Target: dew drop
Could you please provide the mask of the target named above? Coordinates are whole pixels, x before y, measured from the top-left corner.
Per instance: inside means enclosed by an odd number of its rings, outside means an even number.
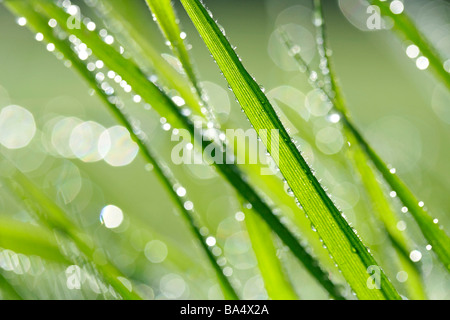
[[[398,0],[395,0],[390,3],[390,9],[393,14],[401,14],[404,10],[404,5],[402,1]]]
[[[16,22],[18,22],[16,23],[20,26],[25,26],[27,22],[27,19],[24,17],[19,17]]]
[[[40,42],[41,41],[45,38],[44,37],[42,33],[38,33],[35,35],[35,39]]]
[[[421,260],[422,256],[421,252],[417,250],[413,250],[412,252],[411,250],[410,257],[411,261],[416,262],[417,262]]]
[[[216,245],[216,239],[212,236],[210,236],[206,238],[206,244],[211,247]]]
[[[421,56],[416,61],[416,65],[419,70],[423,70],[427,69],[429,65],[429,61],[427,57]]]
[[[113,205],[106,205],[102,210],[100,215],[100,219],[101,223],[105,225],[105,227],[111,229],[119,227],[123,221],[123,214],[122,210],[118,207]]]
[[[412,44],[413,45],[409,45],[406,50],[406,53],[409,58],[415,58],[419,55],[420,51],[419,49],[416,45]]]

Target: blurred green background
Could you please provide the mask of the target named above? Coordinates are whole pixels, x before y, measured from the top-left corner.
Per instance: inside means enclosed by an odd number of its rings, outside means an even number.
[[[17,18],[0,6],[0,110],[14,104],[31,112],[37,130],[26,148],[15,149],[0,145],[2,174],[7,174],[11,161],[70,213],[71,217],[102,245],[97,255],[107,255],[128,276],[137,282],[148,299],[212,299],[221,297],[214,275],[174,205],[123,130],[109,131],[113,143],[102,160],[91,162],[77,158],[75,150],[96,147],[97,140],[71,138],[72,130],[83,123],[96,128],[98,134],[116,125],[115,120],[78,75],[47,51],[45,43],[36,41],[33,33],[16,23]],[[447,231],[450,226],[450,178],[450,94],[428,70],[419,70],[405,52],[408,45],[389,30],[368,31],[365,23],[368,16],[363,3],[357,0],[325,1],[325,15],[335,67],[355,122],[382,158],[391,165]],[[318,176],[394,282],[401,287],[401,277],[390,271],[390,258],[380,254],[388,240],[377,229],[370,218],[372,209],[356,175],[349,166],[345,151],[346,144],[338,126],[325,121],[329,110],[317,98],[305,75],[300,72],[274,34],[278,26],[285,25],[313,66],[318,66],[318,57],[314,50],[314,31],[310,1],[290,0],[243,1],[206,0],[206,4],[223,27],[247,69],[264,88],[284,117]],[[200,165],[177,166],[171,163],[170,154],[175,142],[170,142],[170,134],[161,129],[161,123],[153,110],[147,111],[143,102],[134,103],[131,95],[124,95],[125,105],[141,124],[152,146],[170,166],[187,190],[208,232],[214,235],[232,272],[231,279],[244,299],[267,299],[244,224],[235,217],[242,209],[233,189],[208,166]],[[47,262],[34,256],[21,255],[19,260],[10,258],[14,253],[3,251],[0,255],[0,272],[28,298],[98,298],[100,290],[87,280],[81,290],[71,290],[66,286],[67,266]],[[220,122],[229,128],[249,128],[249,125],[204,45],[181,6],[177,5],[180,21],[192,46],[191,54]],[[405,8],[448,63],[450,56],[450,5],[444,1],[405,0]],[[402,213],[400,228],[413,236],[422,255],[421,262],[429,298],[450,299],[450,283],[448,275],[425,247],[426,243],[409,213]],[[143,1],[132,0],[124,14],[137,25],[148,42],[174,61]],[[302,299],[327,298],[325,293],[281,245],[279,253]],[[0,194],[0,214],[28,223],[35,223],[24,207],[3,189]],[[124,219],[117,228],[109,228],[100,217],[103,208],[109,205],[120,207]],[[26,131],[31,124],[29,118],[17,116],[12,123]],[[72,1],[81,6],[83,13],[96,21],[102,21],[81,1]],[[4,124],[0,138],[7,142],[9,131]],[[281,181],[279,186],[270,186],[265,190],[270,198],[270,188],[283,188]],[[110,0],[111,7],[122,1]],[[396,209],[401,215],[399,202]]]

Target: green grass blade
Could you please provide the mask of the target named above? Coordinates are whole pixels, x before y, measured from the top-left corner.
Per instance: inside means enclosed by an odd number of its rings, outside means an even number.
[[[258,264],[259,269],[264,282],[268,297],[273,300],[297,300],[298,298],[288,279],[277,256],[276,248],[275,248],[270,228],[265,224],[261,220],[254,212],[248,211],[245,216],[245,222],[247,229]]]
[[[148,79],[144,73],[130,59],[125,59],[115,49],[108,45],[96,34],[89,31],[82,25],[80,29],[67,30],[79,38],[92,49],[98,58],[102,59],[107,66],[122,76],[132,86],[134,91],[138,94],[162,116],[164,116],[173,127],[187,129],[194,138],[194,126],[190,119],[183,115],[182,111],[170,98]],[[330,281],[327,274],[320,267],[316,259],[311,256],[299,242],[298,240],[272,211],[270,207],[265,203],[254,189],[250,185],[235,165],[225,164],[225,160],[223,164],[213,163],[228,181],[253,207],[270,227],[290,249],[295,256],[328,292],[333,298],[342,299],[339,289]],[[57,21],[63,28],[69,16],[61,9],[50,3],[36,1],[35,6],[36,10],[45,12]],[[219,145],[215,150],[220,150]],[[207,147],[203,143],[202,148]],[[225,152],[224,157],[227,157]]]
[[[363,150],[367,157],[381,174],[385,180],[396,194],[405,207],[411,214],[419,226],[423,234],[440,260],[449,271],[450,267],[450,239],[445,232],[433,218],[425,211],[423,202],[420,202],[396,174],[395,170],[388,167],[368,143],[352,121],[340,90],[339,86],[337,85],[335,77],[331,77],[331,89],[335,96],[333,96],[318,85],[317,81],[312,82],[313,86],[322,91],[326,95],[340,115],[341,121],[346,130],[348,137],[354,140],[359,147]],[[294,52],[291,50],[294,46],[287,34],[282,31],[280,34],[283,42],[290,51],[293,57],[298,63],[310,75],[312,71],[298,52]],[[330,62],[330,57],[327,56],[329,73],[334,73],[333,68]],[[324,50],[325,55],[328,50]],[[322,38],[326,37],[323,33]]]
[[[0,286],[1,292],[3,295],[1,296],[2,300],[23,300],[23,298],[21,295],[7,279],[3,276],[1,272],[0,273]]]
[[[168,83],[179,92],[180,96],[185,100],[187,105],[191,107],[202,117],[202,106],[207,106],[208,113],[206,115],[205,121],[213,121],[217,129],[221,126],[215,123],[214,115],[207,102],[202,99],[203,95],[198,92],[199,85],[197,85],[197,91],[192,91],[186,77],[180,77],[179,73],[167,72],[159,72],[167,69],[167,62],[163,59],[158,54],[154,55],[155,51],[146,38],[143,38],[142,33],[135,28],[139,27],[132,21],[128,21],[123,14],[125,9],[116,2],[112,10],[108,12],[124,26],[127,31],[126,33],[133,36],[137,41],[138,46],[137,51],[153,64],[159,66],[155,71],[162,83]],[[286,193],[282,188],[265,188],[268,186],[280,185],[280,181],[278,177],[274,175],[260,175],[262,166],[242,166],[241,168],[251,180],[261,187],[267,189],[263,192],[270,195],[271,200],[275,203],[287,206],[294,212],[290,218],[301,230],[303,239],[308,239],[308,246],[312,247],[314,252],[318,255],[317,259],[325,266],[329,269],[335,269],[334,263],[326,251],[323,250],[322,244],[311,229],[309,220],[302,214],[294,214],[298,211],[301,210]],[[102,19],[108,19],[108,16],[100,13]],[[246,151],[243,149],[239,151],[235,151],[235,155]],[[179,81],[184,84],[178,87],[176,86]],[[161,19],[167,19],[167,17],[162,16]],[[193,68],[193,66],[188,66],[184,68]],[[125,41],[130,37],[125,36]],[[185,88],[189,88],[189,90],[181,90]],[[126,8],[130,8],[128,3]],[[168,70],[173,69],[169,66]],[[238,148],[243,147],[239,145]]]
[[[5,217],[0,217],[0,247],[11,250],[15,252],[27,255],[36,255],[46,260],[49,260],[61,263],[69,263],[69,261],[61,252],[57,245],[57,241],[53,234],[44,228],[21,222]]]
[[[131,125],[132,121],[125,116],[115,105],[111,103],[107,96],[99,87],[94,78],[81,61],[77,59],[73,52],[64,45],[64,42],[57,39],[50,32],[46,32],[47,39],[51,39],[56,44],[58,49],[62,50],[67,58],[70,58],[73,63],[74,68],[86,78],[102,100],[112,112],[119,123],[127,128],[132,138],[139,146],[141,152],[146,160],[151,163],[160,181],[166,188],[172,198],[179,208],[195,236],[199,242],[207,257],[216,273],[222,288],[225,298],[234,300],[238,298],[233,288],[224,274],[222,269],[217,263],[216,259],[211,252],[209,248],[206,244],[206,239],[201,234],[193,217],[193,213],[186,209],[184,205],[187,200],[179,197],[174,189],[173,185],[179,185],[170,174],[170,172],[166,166],[160,164],[156,157],[141,138],[135,133],[135,128]]]
[[[344,118],[346,125],[358,141],[358,143],[367,154],[375,166],[387,182],[396,193],[398,197],[404,205],[406,209],[403,209],[409,211],[417,223],[420,229],[439,259],[443,263],[447,270],[450,270],[450,239],[445,232],[431,216],[425,211],[423,202],[420,202],[396,174],[391,168],[390,170],[383,161],[369,145],[350,121]]]
[[[157,172],[159,172],[161,182],[165,185],[175,203],[178,205],[182,214],[191,230],[211,264],[211,265],[216,273],[218,279],[225,299],[230,300],[239,300],[238,296],[233,287],[226,276],[225,276],[223,268],[218,264],[216,258],[211,251],[207,244],[206,236],[201,234],[198,224],[194,217],[195,214],[194,209],[186,209],[185,204],[188,200],[186,196],[180,197],[174,188],[174,186],[182,187],[175,179],[167,166],[161,164],[154,159],[154,165]]]
[[[399,264],[401,268],[409,270],[411,276],[407,282],[408,293],[412,299],[422,299],[426,298],[421,279],[422,275],[417,265],[408,258],[411,251],[411,242],[407,235],[397,228],[399,220],[392,208],[383,189],[376,177],[373,168],[368,165],[370,161],[360,147],[353,134],[344,126],[343,131],[350,144],[349,153],[349,157],[357,171],[373,205],[376,216],[383,224],[387,234],[399,256]],[[332,65],[332,60],[329,54],[326,26],[321,0],[313,0],[314,14],[315,15],[316,41],[317,50],[325,63],[321,71],[328,85],[321,88],[314,86],[316,89],[323,90],[326,95],[334,97],[342,107],[339,111],[349,117],[349,112],[347,108]],[[303,61],[301,65],[306,65]]]
[[[399,220],[380,185],[375,175],[374,171],[367,162],[367,156],[363,153],[362,149],[358,147],[357,142],[351,139],[351,135],[346,133],[352,146],[349,150],[350,157],[359,175],[373,206],[373,211],[377,219],[382,222],[385,230],[397,253],[399,261],[398,262],[400,268],[408,271],[408,280],[406,284],[409,298],[416,300],[421,300],[426,298],[423,286],[422,276],[418,266],[409,258],[409,254],[412,250],[411,241],[404,232],[400,231],[397,227]]]
[[[212,122],[217,129],[219,126],[208,103],[203,99],[204,95],[200,83],[197,78],[194,66],[192,63],[188,50],[185,44],[186,33],[181,30],[177,16],[171,0],[145,0],[152,12],[155,19],[167,41],[169,42],[173,52],[179,60],[199,99],[199,103],[203,107],[199,110],[206,114],[208,121]]]
[[[141,299],[139,295],[133,291],[130,292],[118,278],[123,277],[122,273],[110,263],[102,264],[96,264],[93,256],[95,247],[92,240],[87,234],[78,229],[74,223],[68,219],[65,212],[57,205],[23,174],[17,170],[8,178],[4,181],[9,190],[19,199],[29,207],[36,215],[40,222],[51,230],[59,231],[73,242],[84,255],[88,261],[92,262],[100,272],[104,279],[125,299]]]
[[[446,86],[450,91],[450,78],[449,73],[445,70],[443,59],[439,56],[438,52],[416,26],[412,19],[404,12],[395,15],[390,9],[391,0],[386,1],[376,0],[369,0],[370,3],[379,7],[380,9],[381,16],[390,17],[394,22],[393,29],[397,31],[402,37],[412,42],[419,47],[422,56],[426,57],[429,60],[430,66],[434,73]]]
[[[180,28],[178,24],[178,19],[175,12],[172,7],[171,0],[145,0],[153,14],[153,16],[160,28],[163,34],[170,43],[172,50],[180,61],[185,71],[187,76],[193,85],[200,97],[201,95],[201,91],[198,86],[198,81],[187,49],[184,42]]]
[[[204,105],[201,101],[201,99],[192,89],[191,82],[185,77],[181,76],[179,72],[161,56],[161,54],[149,43],[154,39],[148,39],[145,33],[140,30],[134,21],[130,21],[123,10],[123,6],[131,7],[131,5],[127,0],[126,3],[119,2],[115,2],[113,8],[107,14],[99,9],[97,9],[97,14],[103,19],[111,22],[116,21],[120,23],[124,28],[120,30],[121,38],[136,50],[146,60],[144,61],[152,66],[152,70],[158,78],[161,83],[172,89],[176,90],[179,94],[198,116],[203,114],[202,109]],[[133,41],[128,40],[133,39]]]
[[[281,172],[312,222],[346,279],[359,298],[364,299],[400,299],[398,294],[383,272],[380,272],[381,290],[372,290],[367,287],[368,270],[369,266],[377,266],[376,262],[353,230],[327,195],[292,141],[260,87],[247,72],[226,38],[206,9],[197,0],[181,0],[182,3],[191,19],[210,51],[250,121],[260,135],[262,130],[278,130],[280,135],[279,144],[279,159],[275,159]],[[262,139],[267,141],[266,149],[271,150],[271,144],[270,139]]]

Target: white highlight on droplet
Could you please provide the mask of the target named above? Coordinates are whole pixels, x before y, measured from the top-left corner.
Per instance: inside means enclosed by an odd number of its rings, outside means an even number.
[[[186,201],[184,204],[184,208],[187,210],[192,210],[194,206],[192,202],[190,201]]]
[[[25,26],[27,22],[27,19],[24,17],[19,17],[17,20],[17,24],[21,26]]]
[[[240,211],[235,214],[235,219],[238,221],[243,221],[245,218],[245,214],[242,212]]]
[[[100,217],[101,222],[106,226],[104,227],[111,229],[119,227],[123,221],[123,214],[122,210],[118,207],[113,205],[108,205],[103,208],[101,212]]]
[[[172,100],[177,106],[183,106],[185,104],[185,100],[182,98],[178,96],[174,96],[173,95]]]
[[[206,243],[209,247],[210,245],[210,247],[215,245],[216,244],[216,240],[213,236],[209,236],[208,238],[207,236]]]
[[[71,15],[76,15],[78,12],[78,7],[74,5],[72,5],[67,9],[67,13]]]
[[[114,37],[110,35],[109,35],[105,37],[104,41],[108,44],[110,45],[114,43]]]
[[[404,6],[403,2],[398,0],[395,0],[391,2],[390,7],[391,12],[395,14],[399,14],[403,12],[404,10]]]
[[[406,50],[406,53],[409,58],[415,58],[419,55],[420,51],[419,49],[416,45],[412,44],[413,45],[409,45]]]
[[[94,22],[90,21],[91,22],[88,22],[86,26],[89,31],[94,31],[96,28],[96,24]]]
[[[0,116],[0,144],[10,149],[19,149],[27,146],[33,138],[36,132],[36,124],[33,115],[26,109],[20,106],[15,105],[11,105],[1,109]]]
[[[411,250],[410,257],[411,261],[416,262],[417,262],[421,260],[422,256],[421,252],[417,250],[413,250],[412,252]]]
[[[57,22],[56,20],[52,18],[52,19],[49,20],[48,25],[53,28],[57,26]]]
[[[42,33],[38,33],[35,35],[35,39],[38,41],[42,41],[44,38],[43,34]]]
[[[142,100],[141,96],[137,95],[134,95],[133,97],[133,101],[136,103],[140,103]]]
[[[55,49],[55,45],[52,43],[47,44],[47,47],[46,47],[49,52],[53,52]]]
[[[184,197],[186,194],[186,189],[183,187],[179,187],[176,191],[177,195],[181,197]]]
[[[421,56],[416,61],[416,65],[419,70],[423,70],[427,69],[429,65],[429,61],[427,57]]]
[[[341,118],[339,114],[335,113],[330,115],[329,114],[328,120],[332,123],[337,123],[339,122]]]

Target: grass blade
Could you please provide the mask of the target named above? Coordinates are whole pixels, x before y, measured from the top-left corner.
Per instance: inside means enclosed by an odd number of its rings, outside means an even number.
[[[188,225],[200,244],[217,275],[220,284],[224,294],[225,298],[233,300],[238,299],[237,295],[223,272],[222,268],[218,265],[216,260],[206,243],[205,237],[201,235],[193,216],[193,212],[185,208],[185,203],[187,200],[178,196],[174,186],[179,184],[171,175],[168,167],[160,163],[156,157],[143,140],[135,133],[137,128],[131,125],[132,121],[125,116],[110,100],[108,96],[100,89],[94,78],[88,71],[86,67],[75,57],[74,53],[63,44],[63,42],[52,36],[50,32],[46,32],[47,39],[51,39],[64,53],[67,58],[71,58],[74,68],[85,77],[116,118],[118,122],[127,128],[134,141],[138,144],[141,152],[146,160],[151,163],[161,183],[165,186],[171,197],[178,206],[183,216],[187,220]]]
[[[184,40],[186,33],[181,31],[175,11],[172,5],[172,0],[145,0],[152,12],[155,19],[167,41],[169,42],[173,52],[178,58],[182,66],[186,73],[187,77],[190,81],[199,100],[201,106],[206,106],[201,108],[202,113],[206,113],[208,120],[212,122],[217,129],[219,125],[215,119],[211,109],[206,101],[205,101],[203,92],[199,82],[196,76],[194,67],[191,61],[189,53]]]
[[[89,31],[82,25],[80,29],[66,30],[75,35],[91,48],[98,58],[102,59],[107,66],[121,75],[146,102],[150,103],[159,114],[164,116],[173,127],[187,129],[194,138],[194,127],[190,119],[183,115],[182,111],[170,98],[148,79],[144,73],[130,60],[125,59],[115,49],[108,45],[97,35]],[[223,164],[213,163],[229,182],[254,208],[271,228],[290,249],[295,256],[330,294],[334,298],[342,299],[339,289],[330,281],[327,274],[322,270],[317,262],[303,247],[298,240],[280,220],[249,184],[235,165],[226,164],[224,160]],[[61,9],[50,3],[40,2],[34,2],[36,11],[42,11],[58,21],[59,25],[64,26],[69,16]],[[225,151],[224,158],[228,157]],[[220,150],[219,145],[215,150]],[[206,146],[202,144],[203,149]]]
[[[190,82],[186,77],[180,76],[179,72],[175,70],[173,66],[167,62],[155,48],[151,45],[143,32],[136,27],[136,23],[127,19],[122,6],[127,6],[128,8],[132,5],[127,1],[123,2],[114,3],[114,8],[106,13],[96,7],[97,14],[103,19],[109,21],[115,20],[119,22],[123,27],[120,32],[122,39],[137,51],[146,60],[144,61],[152,66],[152,70],[161,82],[168,87],[177,91],[178,93],[192,109],[197,115],[202,115],[203,104],[199,96],[192,90],[192,86]],[[134,39],[134,41],[129,41],[129,39]]]
[[[359,298],[364,299],[399,299],[400,297],[385,275],[381,271],[381,290],[370,290],[366,284],[368,276],[367,267],[377,265],[373,258],[322,188],[286,131],[266,97],[257,83],[247,72],[226,38],[206,9],[197,0],[181,0],[182,3],[191,19],[217,63],[250,121],[260,135],[260,130],[279,130],[280,135],[279,144],[280,157],[276,161],[282,173],[330,252],[348,282]],[[264,139],[266,143],[267,150],[271,150],[271,144],[270,139]]]
[[[277,255],[270,229],[267,225],[262,223],[261,219],[254,212],[248,211],[245,216],[245,222],[250,239],[258,262],[258,266],[262,276],[268,296],[274,300],[297,300],[298,298],[291,284],[287,278]]]
[[[407,288],[409,289],[410,297],[414,299],[424,299],[426,298],[421,279],[422,275],[417,265],[408,258],[411,251],[411,242],[407,235],[401,232],[397,227],[399,221],[390,204],[385,193],[377,179],[373,169],[367,163],[371,161],[361,149],[353,134],[344,126],[343,131],[350,144],[349,151],[349,156],[358,172],[362,182],[370,198],[373,205],[376,216],[383,224],[387,234],[399,256],[399,264],[401,268],[409,270],[411,277],[407,283]],[[316,34],[316,44],[319,54],[325,63],[321,69],[323,77],[329,85],[322,88],[318,86],[312,86],[322,91],[325,95],[332,96],[343,106],[340,112],[345,113],[348,118],[350,116],[340,89],[329,53],[325,19],[321,0],[313,0]]]
[[[0,247],[27,255],[36,255],[41,257],[46,260],[55,261],[61,263],[69,263],[69,261],[61,252],[58,246],[56,245],[57,241],[53,234],[47,230],[30,224],[21,222],[8,218],[0,217]]]
[[[201,96],[196,75],[187,49],[184,43],[184,37],[177,22],[178,20],[175,12],[172,7],[171,0],[145,0],[153,14],[153,16],[160,28],[163,34],[170,43],[172,50],[180,61],[190,82],[194,85],[196,91]]]
[[[86,234],[80,230],[67,218],[66,213],[47,196],[22,173],[17,170],[8,178],[4,181],[9,190],[19,199],[28,206],[30,210],[34,212],[41,223],[50,229],[60,232],[73,242],[89,261],[93,263],[100,272],[104,279],[125,299],[141,299],[137,293],[128,289],[119,279],[123,274],[110,263],[102,264],[96,264],[93,257],[94,253],[94,247],[92,239]]]
[[[20,294],[8,280],[3,276],[1,272],[0,273],[0,287],[3,294],[2,297],[1,295],[2,300],[23,300],[23,298]]]
[[[385,1],[377,0],[369,0],[370,3],[379,7],[382,16],[390,17],[394,22],[393,29],[403,37],[412,42],[419,47],[421,54],[429,60],[430,66],[434,73],[446,86],[450,91],[450,80],[449,73],[445,70],[443,59],[439,56],[438,52],[420,31],[412,20],[404,11],[399,14],[394,14],[390,7],[392,0]]]
[[[367,142],[352,121],[341,92],[334,75],[330,80],[332,94],[331,94],[318,85],[317,81],[312,81],[313,86],[323,92],[339,114],[341,122],[345,128],[346,134],[349,139],[356,141],[353,145],[357,144],[366,154],[366,158],[370,160],[378,171],[380,172],[385,180],[396,193],[396,195],[405,206],[403,210],[409,211],[419,226],[423,234],[446,269],[450,271],[450,239],[445,232],[429,214],[425,211],[423,202],[419,201],[397,175],[395,169],[390,169]],[[291,40],[284,31],[280,33],[283,42],[299,65],[310,74],[313,72],[305,62],[300,54],[291,50],[294,46]],[[334,74],[333,69],[326,49],[322,50],[324,56],[327,60],[327,68],[331,74]],[[322,39],[326,39],[325,34],[321,34]]]
[[[308,239],[308,246],[312,247],[317,255],[322,264],[327,266],[328,269],[335,269],[335,264],[330,257],[327,252],[322,249],[323,245],[311,229],[310,222],[303,213],[302,209],[297,206],[292,200],[290,196],[282,188],[272,187],[275,185],[280,185],[280,178],[276,175],[260,175],[262,168],[260,165],[256,170],[251,166],[241,166],[242,169],[255,184],[265,189],[263,191],[265,195],[270,195],[270,200],[279,205],[289,206],[293,213],[289,218],[301,229],[303,239]],[[201,87],[198,83],[194,86],[197,88],[197,94],[190,92],[190,96],[196,96],[192,98],[200,99],[198,103],[202,106],[207,106],[207,111],[205,120],[214,125],[219,134],[226,135],[224,131],[220,129],[220,125],[216,121],[214,115],[208,102],[204,99],[205,95],[200,92]],[[172,5],[172,8],[164,8],[175,13],[168,15],[164,15],[161,11],[158,16],[157,23],[161,20],[170,20],[176,17],[174,3],[167,2],[163,5],[167,6]],[[163,25],[172,25],[176,26],[176,32],[173,34],[186,34],[178,25],[178,21],[166,21]],[[238,140],[238,151],[234,150],[234,157],[245,152],[245,144],[243,147]],[[194,69],[189,60],[185,59],[180,61],[185,69]],[[170,40],[167,36],[167,32],[163,34],[169,43]],[[185,42],[177,42],[179,45],[184,46]],[[295,214],[300,210],[301,214]],[[187,51],[187,47],[182,49]],[[154,11],[159,10],[154,8]],[[161,23],[159,23],[161,29]],[[225,128],[228,129],[225,124]]]

